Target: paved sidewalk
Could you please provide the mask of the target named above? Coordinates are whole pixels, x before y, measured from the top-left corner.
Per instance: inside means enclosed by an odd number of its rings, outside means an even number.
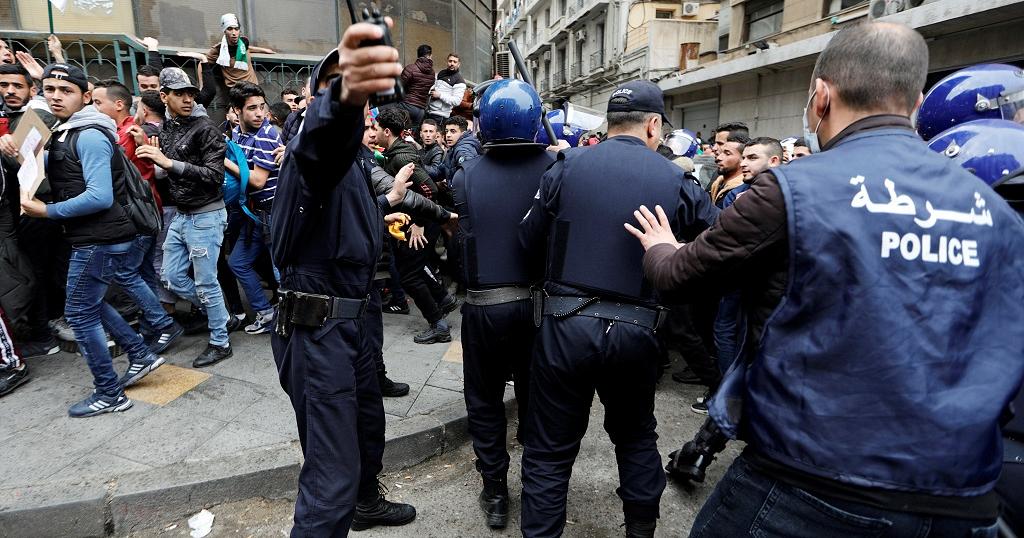
[[[32,380],[0,400],[0,537],[12,533],[11,521],[39,521],[43,528],[63,529],[53,514],[68,518],[76,535],[92,535],[96,526],[107,534],[145,522],[150,518],[192,508],[210,496],[226,496],[221,501],[294,490],[300,455],[292,407],[280,386],[270,347],[270,334],[251,336],[241,332],[230,335],[235,356],[207,369],[192,369],[190,364],[206,345],[206,335],[181,338],[165,355],[167,363],[127,392],[136,404],[129,411],[82,419],[68,418],[66,409],[91,391],[91,376],[82,357],[68,353],[28,361]],[[411,336],[427,326],[414,308],[410,315],[385,315],[385,357],[389,378],[412,385],[410,396],[385,399],[388,442],[385,464],[389,470],[416,464],[466,439],[459,314],[451,314],[453,342],[449,344],[416,345]],[[122,373],[128,364],[123,356],[114,360],[116,369]],[[69,503],[86,503],[80,514],[68,509]]]

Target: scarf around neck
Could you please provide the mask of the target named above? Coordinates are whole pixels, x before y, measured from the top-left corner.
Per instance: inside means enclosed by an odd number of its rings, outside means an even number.
[[[226,67],[232,67],[239,70],[248,71],[249,67],[248,62],[247,48],[241,37],[239,37],[233,63],[229,51],[229,47],[227,41],[226,36],[222,36],[219,54],[216,61],[217,64]]]

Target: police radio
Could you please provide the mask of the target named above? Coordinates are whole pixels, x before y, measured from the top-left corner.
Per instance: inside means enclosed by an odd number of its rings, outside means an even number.
[[[365,8],[362,11],[362,21],[357,20],[356,13],[352,0],[348,0],[347,3],[353,24],[361,22],[377,25],[382,31],[382,38],[374,40],[365,40],[360,43],[359,47],[384,46],[393,47],[390,30],[378,7],[371,3],[369,9]],[[369,97],[370,106],[375,107],[400,101],[404,96],[404,89],[400,79],[396,76],[392,89],[378,92]]]

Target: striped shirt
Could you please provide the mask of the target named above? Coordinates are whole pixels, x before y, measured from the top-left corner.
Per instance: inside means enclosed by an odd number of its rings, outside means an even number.
[[[245,154],[251,171],[256,165],[270,172],[265,185],[262,189],[250,192],[248,196],[255,204],[265,204],[274,199],[276,189],[279,167],[274,161],[273,151],[280,145],[280,136],[276,128],[265,119],[259,129],[250,133],[243,133],[237,125],[232,131],[232,140],[239,145]]]

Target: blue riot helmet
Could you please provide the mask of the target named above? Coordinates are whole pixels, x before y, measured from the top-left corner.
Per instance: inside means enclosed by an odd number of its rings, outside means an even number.
[[[949,158],[990,185],[995,184],[1007,176],[1024,167],[1024,125],[1001,119],[983,119],[969,122],[953,127],[935,136],[929,143],[929,148]]]
[[[482,142],[489,144],[516,143],[533,143],[541,126],[542,103],[539,96],[532,86],[520,80],[514,79],[495,80],[484,90],[479,99],[478,131]]]
[[[671,132],[664,140],[664,145],[670,148],[676,157],[684,156],[690,158],[694,157],[697,153],[698,147],[697,137],[693,132],[686,129],[678,129]]]
[[[1024,122],[1024,70],[1014,66],[1002,64],[980,64],[957,71],[938,82],[926,95],[917,116],[917,131],[926,140],[955,125],[979,119],[1000,119]]]
[[[547,117],[558,139],[566,141],[570,147],[577,147],[581,138],[586,130],[576,126],[571,125],[566,122],[566,112],[562,109],[557,109],[548,112]],[[550,141],[546,131],[542,128],[538,133],[536,140],[537,143],[545,145],[554,145],[555,142]]]

